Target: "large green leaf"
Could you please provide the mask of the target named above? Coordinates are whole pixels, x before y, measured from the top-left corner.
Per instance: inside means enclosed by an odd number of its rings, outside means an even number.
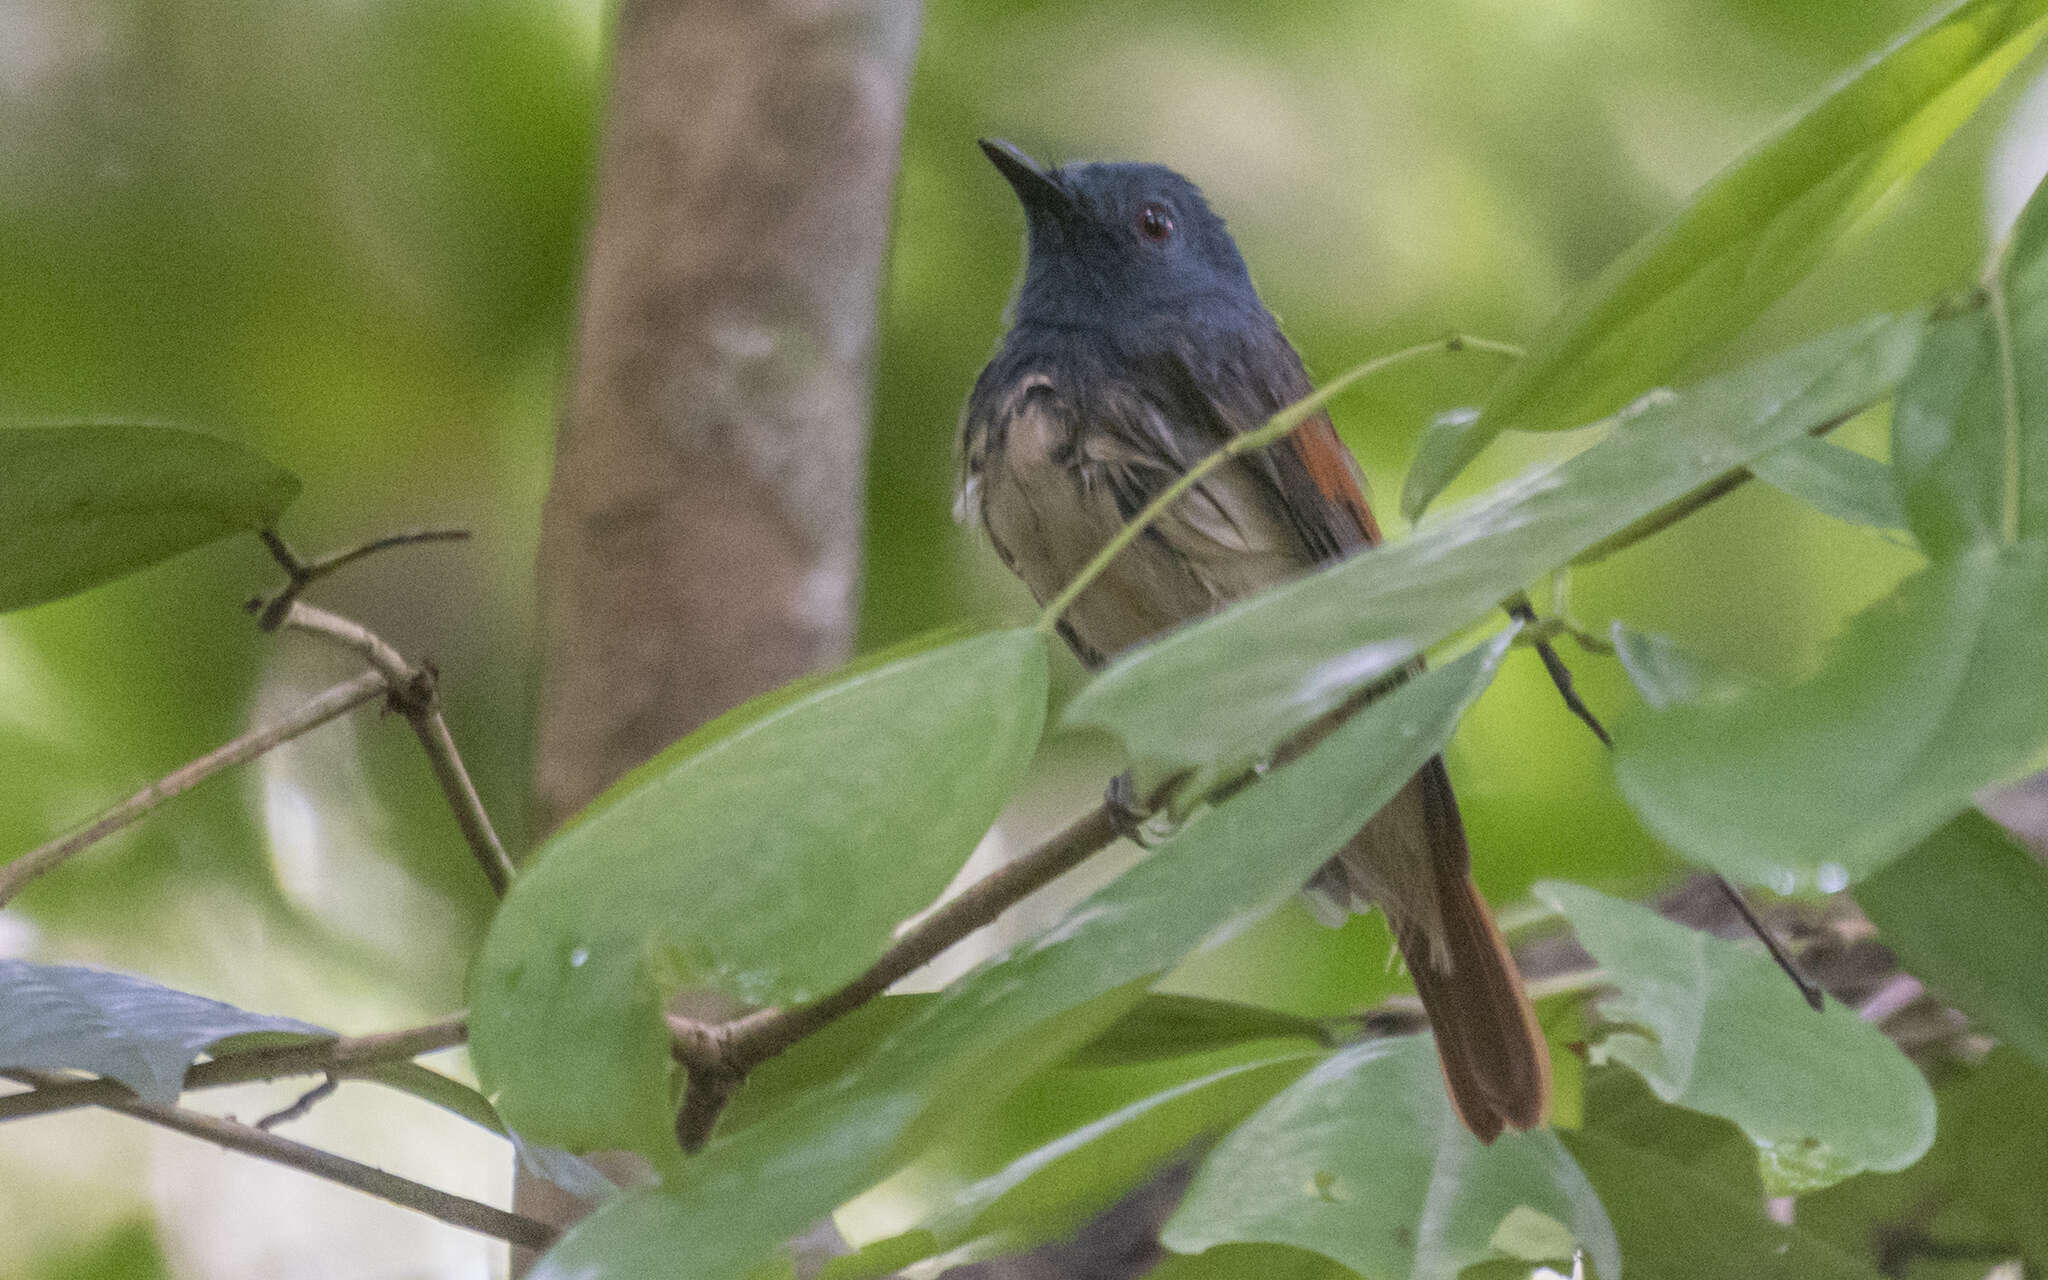
[[[1888,1038],[1837,1003],[1816,1014],[1765,955],[1662,918],[1649,910],[1570,883],[1543,882],[1536,892],[1568,917],[1580,941],[1605,971],[1618,992],[1600,1004],[1603,1018],[1628,1029],[1611,1030],[1594,1048],[1595,1060],[1622,1063],[1642,1076],[1662,1100],[1734,1121],[1757,1147],[1760,1172],[1775,1195],[1812,1190],[1868,1169],[1897,1170],[1920,1158],[1934,1138],[1934,1100],[1918,1070]]]
[[[1778,132],[1711,180],[1678,215],[1611,264],[1559,317],[1496,389],[1475,429],[1463,431],[1423,479],[1440,487],[1502,430],[1575,427],[1616,412],[1646,392],[1695,368],[1799,281],[1852,223],[1923,164],[2048,31],[2048,0],[1969,0],[1954,5],[1853,72]],[[1420,487],[1403,495],[1403,510],[1419,513],[1435,493]]]
[[[1789,892],[1805,886],[1837,891],[1905,851],[1965,808],[1977,788],[2017,775],[2048,739],[2048,666],[2040,639],[2048,633],[2048,543],[2007,548],[1982,545],[1926,568],[1850,625],[1817,675],[1792,689],[1763,689],[1709,704],[1679,705],[1631,717],[1617,728],[1616,768],[1620,788],[1649,828],[1684,854],[1729,876]]]
[[[472,1049],[481,1078],[511,1125],[530,1138],[563,1146],[673,1151],[664,996],[681,988],[716,989],[757,1005],[809,999],[854,975],[886,947],[893,926],[936,896],[998,813],[1032,755],[1042,723],[1047,676],[1043,639],[1027,629],[986,634],[865,666],[752,703],[687,738],[626,779],[548,842],[505,899],[472,972]]]
[[[1029,1071],[1097,1034],[1139,998],[1145,985],[1195,949],[1233,933],[1293,896],[1305,879],[1443,745],[1461,712],[1485,686],[1506,650],[1506,637],[1406,684],[1340,727],[1315,749],[1189,823],[1177,836],[1071,912],[1044,937],[964,977],[831,1086],[820,1088],[747,1129],[715,1140],[662,1190],[621,1197],[572,1230],[533,1273],[537,1280],[737,1279],[778,1244],[876,1180],[915,1145],[918,1119],[999,1095]]]
[[[1798,1201],[1800,1226],[1887,1267],[1887,1274],[1931,1280],[1938,1275],[1981,1280],[1997,1261],[2023,1257],[2034,1276],[2048,1266],[2048,1106],[2048,1071],[2010,1049],[1997,1049],[1976,1066],[1951,1065],[1938,1093],[1939,1117],[1936,1143],[1925,1159],[1899,1174],[1867,1174]],[[1925,1266],[1945,1259],[1964,1265],[1936,1273]]]
[[[286,1033],[295,1038],[333,1039],[334,1033],[294,1019],[254,1013],[129,975],[81,967],[37,964],[0,958],[0,1067],[88,1071],[120,1082],[145,1101],[173,1103],[181,1093],[186,1070],[200,1052],[224,1040],[253,1033]]]
[[[1019,1155],[985,1176],[943,1194],[916,1227],[826,1265],[820,1280],[861,1280],[894,1272],[917,1260],[944,1254],[949,1265],[1016,1252],[1069,1234],[1202,1139],[1227,1130],[1315,1064],[1320,1054],[1297,1051],[1211,1070],[1142,1097]]]
[[[1622,1257],[1632,1276],[1673,1280],[1877,1280],[1877,1271],[1817,1232],[1772,1221],[1765,1213],[1765,1196],[1741,1135],[1723,1122],[1660,1103],[1626,1072],[1595,1070],[1588,1098],[1589,1127],[1559,1135],[1597,1191],[1619,1238]]]
[[[1164,1245],[1188,1254],[1224,1244],[1251,1242],[1289,1245],[1327,1255],[1369,1280],[1453,1280],[1465,1267],[1503,1256],[1536,1262],[1569,1259],[1577,1246],[1586,1249],[1605,1278],[1621,1275],[1615,1234],[1591,1187],[1552,1132],[1511,1133],[1484,1147],[1457,1121],[1444,1090],[1433,1044],[1426,1035],[1367,1041],[1340,1051],[1282,1092],[1229,1135],[1203,1163],[1183,1203],[1161,1233]]]
[[[1893,423],[1892,450],[1906,509],[1916,536],[1931,556],[1951,556],[1974,544],[2048,535],[2048,371],[2039,355],[2048,348],[2048,185],[2031,199],[1989,276],[1989,286],[1967,304],[1956,306],[1933,322],[1917,363],[1900,387]]]
[[[250,450],[221,439],[177,427],[98,422],[73,425],[0,426],[0,612],[40,603],[75,593],[229,535],[271,527],[299,491],[299,480]]]
[[[1248,600],[1123,657],[1085,687],[1065,713],[1069,722],[1102,726],[1122,738],[1138,762],[1163,774],[1205,766],[1223,774],[1263,756],[1286,735],[1495,608],[1533,579],[1615,539],[1668,506],[1767,451],[1888,393],[1911,359],[1922,323],[1918,315],[1866,321],[1719,378],[1647,411],[1631,425],[1565,462],[1529,474],[1414,534]]]
[[[2048,871],[1993,821],[1970,809],[1857,887],[1856,898],[1902,966],[2016,1048],[2048,1068],[2048,924]]]

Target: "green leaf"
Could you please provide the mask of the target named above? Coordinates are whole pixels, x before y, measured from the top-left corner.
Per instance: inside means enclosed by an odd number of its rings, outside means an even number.
[[[237,532],[270,528],[301,489],[298,479],[242,446],[183,428],[121,423],[90,423],[74,425],[0,426],[0,612],[68,596]]]
[[[862,1280],[899,1270],[916,1260],[946,1253],[949,1265],[1017,1252],[1071,1234],[1091,1216],[1107,1208],[1199,1140],[1227,1130],[1316,1063],[1319,1054],[1298,1052],[1224,1067],[1138,1099],[1012,1159],[1000,1169],[948,1193],[914,1228],[827,1264],[820,1280]]]
[[[717,1138],[661,1191],[623,1195],[573,1229],[533,1273],[534,1280],[622,1280],[689,1275],[694,1280],[733,1280],[782,1241],[873,1182],[914,1148],[921,1117],[958,1112],[1007,1090],[1023,1075],[1088,1040],[1136,1002],[1146,984],[1204,944],[1224,939],[1295,895],[1307,878],[1443,745],[1461,712],[1486,686],[1508,646],[1505,635],[1458,660],[1410,681],[1341,726],[1314,749],[1191,821],[1172,839],[1072,911],[1041,938],[967,975],[842,1077],[739,1133]]]
[[[2048,1072],[2010,1049],[1996,1049],[1975,1067],[1952,1066],[1938,1094],[1937,1142],[1924,1160],[1896,1175],[1864,1175],[1799,1201],[1798,1219],[1803,1227],[1892,1269],[1887,1274],[1928,1276],[1920,1262],[1947,1258],[1975,1264],[1963,1274],[1974,1280],[1985,1276],[1994,1262],[2022,1257],[2036,1274],[2048,1264],[2048,1159]]]
[[[1461,439],[1456,454],[1436,467],[1447,481],[1502,430],[1576,427],[1616,412],[1646,392],[1684,373],[1741,331],[1801,279],[1854,221],[1920,168],[2048,31],[2048,0],[1968,0],[1951,7],[1856,70],[1779,132],[1713,178],[1678,215],[1615,261],[1568,307],[1496,389],[1475,429]],[[1419,510],[1431,495],[1418,493],[1403,504]]]
[[[519,1166],[583,1198],[596,1200],[617,1190],[616,1185],[593,1164],[561,1149],[529,1142],[507,1129],[488,1099],[469,1086],[410,1059],[372,1063],[349,1069],[349,1077],[372,1081],[407,1094],[445,1110],[512,1142]]]
[[[1239,1002],[1168,993],[1149,993],[1122,1017],[1072,1056],[1072,1065],[1115,1066],[1218,1049],[1260,1040],[1295,1038],[1330,1047],[1358,1033],[1356,1018],[1315,1019]]]
[[[1194,1255],[1170,1254],[1145,1275],[1145,1280],[1287,1280],[1356,1280],[1356,1273],[1316,1253],[1271,1245],[1225,1245]]]
[[[1620,1260],[1612,1228],[1591,1188],[1553,1132],[1508,1133],[1488,1147],[1466,1132],[1451,1110],[1432,1042],[1425,1035],[1366,1041],[1340,1051],[1282,1092],[1232,1133],[1205,1159],[1182,1205],[1162,1231],[1161,1242],[1177,1252],[1196,1253],[1216,1245],[1250,1242],[1290,1245],[1324,1254],[1368,1278],[1452,1280],[1466,1267],[1500,1256],[1547,1262],[1571,1257],[1574,1242],[1588,1251],[1604,1276],[1620,1276]]]
[[[1632,717],[1618,726],[1615,762],[1620,789],[1650,829],[1688,857],[1729,876],[1788,893],[1809,886],[1832,892],[1869,874],[1965,809],[1977,788],[2018,775],[2048,738],[2048,682],[2042,681],[2041,637],[2048,632],[2048,543],[2004,549],[1985,545],[1925,569],[1851,623],[1813,679],[1789,689],[1771,688],[1712,704],[1682,705]]]
[[[1767,484],[1839,520],[1880,529],[1906,529],[1907,519],[1891,467],[1822,438],[1797,439],[1760,457],[1750,465],[1752,473]]]
[[[2048,375],[2036,353],[2048,348],[2048,196],[2038,190],[2024,211],[1984,290],[1966,304],[1951,308],[1932,324],[1920,357],[1899,390],[1891,443],[1904,503],[1916,536],[1931,556],[1948,558],[1975,544],[2048,534]]]
[[[1997,336],[1989,306],[1980,298],[1976,304],[1938,316],[1931,322],[1918,360],[1899,388],[1893,418],[1892,453],[1905,512],[1920,546],[1933,558],[1951,557],[1973,545],[1997,541],[2000,536],[2004,445],[2004,404]]]
[[[1857,887],[1855,898],[1903,967],[2037,1063],[2048,1067],[2048,881],[2048,871],[1993,821],[1970,809]]]
[[[1760,1172],[1774,1195],[1813,1190],[1867,1169],[1897,1170],[1920,1158],[1934,1138],[1934,1099],[1919,1072],[1891,1041],[1845,1006],[1833,1003],[1817,1014],[1764,954],[1693,930],[1640,907],[1570,883],[1544,882],[1535,891],[1568,917],[1582,945],[1605,970],[1619,994],[1600,1002],[1604,1019],[1629,1029],[1612,1031],[1594,1047],[1594,1061],[1615,1061],[1639,1073],[1662,1100],[1734,1121],[1757,1147]]]
[[[1589,1113],[1595,1123],[1584,1129],[1559,1135],[1595,1189],[1614,1226],[1630,1275],[1668,1280],[1877,1280],[1877,1271],[1814,1232],[1773,1222],[1765,1215],[1764,1196],[1750,1162],[1722,1159],[1722,1149],[1746,1145],[1728,1126],[1694,1124],[1705,1119],[1616,1087],[1616,1071],[1596,1071]],[[1615,1116],[1617,1094],[1628,1099],[1623,1116]]]
[[[1030,760],[1042,725],[1047,675],[1043,639],[1027,629],[967,639],[854,669],[748,705],[688,737],[622,782],[548,842],[501,907],[472,972],[472,1048],[480,1078],[511,1125],[530,1138],[572,1148],[627,1147],[665,1156],[674,1152],[663,999],[680,988],[713,989],[759,1005],[808,1000],[856,974],[886,946],[894,925],[935,897],[997,815]]]
[[[295,1019],[252,1013],[217,1001],[162,986],[134,976],[81,967],[37,964],[0,958],[0,1067],[88,1071],[120,1082],[145,1101],[171,1103],[181,1094],[186,1070],[200,1052],[231,1037],[259,1032],[286,1033],[293,1038],[334,1039],[334,1033]]]
[[[1262,757],[1292,732],[1495,608],[1528,582],[1615,539],[1678,500],[1769,450],[1887,393],[1910,361],[1922,321],[1909,317],[1872,319],[1703,384],[1689,394],[1645,410],[1639,421],[1568,460],[1519,478],[1447,518],[1176,631],[1118,660],[1081,691],[1065,712],[1067,722],[1103,727],[1121,738],[1143,770],[1165,776],[1190,768],[1226,776]]]
[[[1428,505],[1484,447],[1485,439],[1471,444],[1481,429],[1481,416],[1476,409],[1459,409],[1440,414],[1432,420],[1420,438],[1403,481],[1401,508],[1403,517],[1412,523],[1418,520]]]
[[[1652,709],[1661,710],[1678,705],[1728,702],[1754,691],[1757,685],[1704,661],[1666,636],[1634,630],[1617,620],[1610,629],[1616,656],[1637,692]]]

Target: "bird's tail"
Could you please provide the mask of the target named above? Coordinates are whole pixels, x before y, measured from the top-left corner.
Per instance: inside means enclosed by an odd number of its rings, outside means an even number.
[[[1470,877],[1466,836],[1441,758],[1423,768],[1339,856],[1354,885],[1369,892],[1385,912],[1433,1028],[1449,1095],[1464,1125],[1486,1143],[1506,1129],[1530,1129],[1543,1123],[1549,1106],[1550,1060],[1525,987],[1490,911]]]

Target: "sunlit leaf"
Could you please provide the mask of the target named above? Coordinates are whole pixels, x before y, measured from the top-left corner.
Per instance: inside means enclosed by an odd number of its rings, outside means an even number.
[[[2030,544],[2008,549],[1984,545],[1923,570],[1850,624],[1815,677],[1790,689],[1762,689],[1730,701],[1676,706],[1626,719],[1617,728],[1616,770],[1619,787],[1649,828],[1683,854],[1724,874],[1786,892],[1806,886],[1836,891],[1916,844],[1967,806],[1976,789],[2017,775],[2048,739],[2048,687],[2040,637],[2048,633],[2048,545]]]
[[[42,965],[14,959],[0,959],[0,1067],[87,1071],[119,1081],[147,1101],[173,1103],[182,1091],[185,1072],[200,1052],[228,1038],[255,1033],[286,1033],[295,1038],[333,1039],[334,1033],[295,1019],[252,1013],[211,999],[161,986],[134,976],[75,966]]]
[[[1679,214],[1611,264],[1553,323],[1525,360],[1510,368],[1474,429],[1463,434],[1453,455],[1437,460],[1434,473],[1446,481],[1502,430],[1571,428],[1602,418],[1697,366],[1801,279],[1854,221],[1920,168],[2048,31],[2048,3],[2043,0],[1971,0],[1956,4],[1857,69],[1773,136],[1712,179]],[[1420,510],[1433,495],[1404,493],[1404,509]]]
[[[64,597],[238,532],[270,527],[299,492],[299,480],[241,445],[178,427],[95,422],[72,425],[0,426],[0,612]]]
[[[1294,896],[1307,877],[1443,745],[1462,710],[1485,688],[1506,649],[1505,637],[1406,684],[1340,727],[1315,749],[1195,819],[1174,838],[1072,911],[1046,935],[964,977],[844,1076],[735,1135],[717,1138],[661,1191],[623,1195],[572,1230],[533,1274],[536,1280],[652,1280],[685,1273],[695,1280],[733,1280],[784,1240],[872,1183],[914,1148],[917,1123],[927,1112],[986,1099],[1050,1060],[1091,1039],[1140,998],[1144,986],[1192,951],[1231,934]]]
[[[1904,529],[1908,523],[1891,467],[1825,439],[1797,439],[1756,459],[1749,468],[1758,479],[1836,519],[1881,529]]]
[[[1920,318],[1873,319],[1703,384],[1686,395],[1647,409],[1629,426],[1565,462],[1530,473],[1402,539],[1253,598],[1122,657],[1082,690],[1065,714],[1068,722],[1103,727],[1123,739],[1136,761],[1163,776],[1188,767],[1226,774],[1265,755],[1289,733],[1493,609],[1532,580],[1626,533],[1668,505],[1769,450],[1885,394],[1902,374],[1917,343]]]
[[[1225,1131],[1317,1062],[1318,1054],[1300,1052],[1229,1066],[1150,1094],[1016,1157],[999,1170],[942,1195],[913,1229],[826,1265],[820,1280],[857,1280],[889,1274],[917,1260],[945,1253],[951,1265],[1022,1250],[1069,1234],[1200,1139]]]
[[[1426,1035],[1363,1042],[1340,1051],[1282,1092],[1232,1133],[1205,1159],[1181,1207],[1161,1232],[1162,1244],[1183,1253],[1241,1241],[1283,1244],[1322,1253],[1364,1276],[1451,1280],[1466,1266],[1508,1255],[1532,1262],[1569,1259],[1575,1245],[1586,1249],[1604,1275],[1620,1275],[1614,1233],[1592,1189],[1555,1136],[1547,1130],[1508,1134],[1484,1146],[1458,1123],[1444,1090],[1434,1046]]]
[[[1545,881],[1535,891],[1568,917],[1580,941],[1605,971],[1618,993],[1600,1003],[1602,1017],[1617,1026],[1594,1046],[1595,1061],[1619,1062],[1640,1074],[1662,1100],[1734,1121],[1757,1147],[1760,1172],[1774,1195],[1813,1190],[1868,1169],[1897,1170],[1920,1158],[1934,1137],[1934,1100],[1917,1068],[1880,1031],[1837,1003],[1816,1014],[1768,958],[1758,951],[1701,933],[1642,908],[1576,885]]]
[[[1904,968],[2008,1043],[2048,1068],[2048,924],[2048,870],[1993,821],[1970,809],[1857,887],[1855,897]]]
[[[886,946],[893,926],[936,896],[999,812],[1037,746],[1046,690],[1045,647],[1036,632],[1017,630],[985,635],[877,662],[762,699],[700,730],[631,775],[550,840],[504,901],[472,973],[471,1045],[481,1077],[509,1124],[530,1138],[572,1148],[616,1146],[666,1153],[673,1150],[664,996],[680,988],[716,989],[756,1005],[808,999],[857,973]]]

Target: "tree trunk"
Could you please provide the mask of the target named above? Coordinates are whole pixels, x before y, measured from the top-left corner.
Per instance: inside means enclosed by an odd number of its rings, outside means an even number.
[[[580,301],[574,359],[539,552],[543,664],[535,790],[543,828],[554,827],[623,773],[698,725],[754,695],[846,657],[854,639],[871,356],[906,89],[919,18],[915,0],[627,0],[617,15],[614,74]],[[561,1222],[576,1210],[563,1193],[521,1180],[521,1208]]]

